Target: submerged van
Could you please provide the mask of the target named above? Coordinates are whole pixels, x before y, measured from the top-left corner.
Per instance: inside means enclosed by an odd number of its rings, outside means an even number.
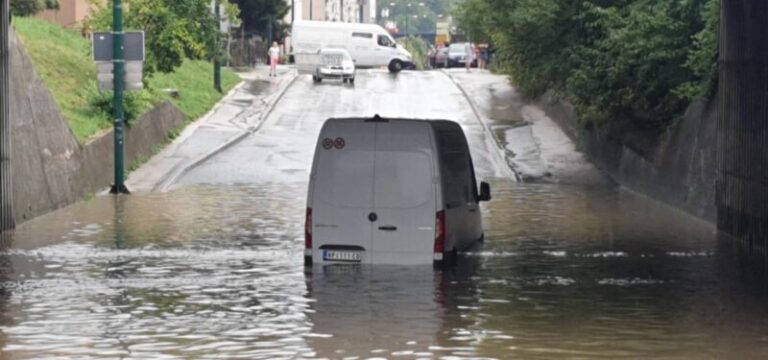
[[[467,248],[484,238],[479,202],[491,200],[490,186],[483,181],[478,189],[471,157],[464,133],[457,123],[445,120],[386,119],[378,116],[371,118],[328,119],[323,126],[318,139],[309,184],[305,229],[305,264],[316,262],[329,263],[424,264],[443,261],[445,257]]]

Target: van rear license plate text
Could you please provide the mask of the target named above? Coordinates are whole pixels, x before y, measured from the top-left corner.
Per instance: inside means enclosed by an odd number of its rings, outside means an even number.
[[[358,251],[349,251],[327,250],[323,250],[323,260],[328,261],[358,262],[360,262],[362,258],[362,252]]]

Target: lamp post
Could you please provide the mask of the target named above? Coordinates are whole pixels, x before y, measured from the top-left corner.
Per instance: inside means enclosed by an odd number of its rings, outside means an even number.
[[[405,14],[404,13],[405,19],[405,36],[408,37],[409,33],[409,18],[411,17],[411,13],[410,9],[413,5],[414,3],[409,2],[406,4],[407,8]],[[419,2],[418,5],[422,7],[425,6],[425,2]],[[394,6],[397,4],[391,1],[390,6],[394,8]]]

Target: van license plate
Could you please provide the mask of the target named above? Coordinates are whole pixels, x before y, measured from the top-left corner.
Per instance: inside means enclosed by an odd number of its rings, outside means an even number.
[[[323,250],[323,260],[328,261],[356,262],[360,262],[362,258],[362,252],[356,251],[349,251],[327,250]]]

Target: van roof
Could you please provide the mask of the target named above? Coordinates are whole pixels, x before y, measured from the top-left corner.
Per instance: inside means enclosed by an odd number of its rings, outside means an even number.
[[[380,122],[425,122],[429,123],[434,126],[436,125],[451,126],[461,127],[457,122],[451,120],[441,119],[434,119],[412,118],[395,118],[383,117],[377,114],[372,117],[355,117],[333,118],[328,118],[326,122],[347,121]]]
[[[318,28],[335,29],[349,29],[366,31],[377,32],[377,31],[386,32],[384,28],[377,24],[354,23],[338,22],[317,21],[305,20],[302,20],[294,22],[293,26],[304,27]]]

